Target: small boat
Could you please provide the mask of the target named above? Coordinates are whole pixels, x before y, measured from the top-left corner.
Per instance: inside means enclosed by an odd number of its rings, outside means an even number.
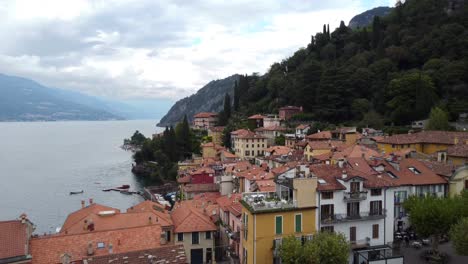
[[[108,192],[113,190],[115,189],[104,189],[101,191]]]
[[[85,192],[82,190],[80,191],[74,191],[70,192],[70,195],[79,194],[81,194]]]
[[[129,189],[130,187],[130,185],[123,185],[119,187],[116,187],[116,189]]]
[[[128,195],[131,195],[135,192],[133,192],[126,190],[121,190],[120,193]]]

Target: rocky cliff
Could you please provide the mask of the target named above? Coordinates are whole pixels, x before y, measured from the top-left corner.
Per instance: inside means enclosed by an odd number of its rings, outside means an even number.
[[[184,115],[188,115],[187,116],[191,122],[193,115],[199,112],[218,112],[222,110],[224,97],[226,93],[229,93],[233,99],[233,90],[235,81],[239,80],[239,75],[236,74],[224,79],[211,81],[194,94],[178,101],[174,104],[166,115],[162,118],[158,124],[158,126],[163,126],[174,125],[183,119]]]
[[[391,12],[392,8],[388,7],[377,7],[372,9],[371,9],[353,17],[350,21],[348,26],[353,29],[357,28],[358,27],[365,27],[371,24],[375,15],[381,17],[385,16]]]

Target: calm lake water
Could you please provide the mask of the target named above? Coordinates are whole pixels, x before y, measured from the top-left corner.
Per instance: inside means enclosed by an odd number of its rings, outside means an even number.
[[[123,139],[131,136],[136,129],[148,137],[162,129],[155,127],[156,121],[152,120],[138,120],[136,121],[103,121],[53,122],[24,122],[0,123],[0,202],[0,220],[14,219],[24,212],[37,227],[35,233],[54,232],[56,227],[61,226],[67,215],[81,207],[81,201],[91,198],[96,202],[123,210],[143,200],[139,195],[127,195],[116,192],[102,192],[102,189],[110,188],[126,184],[132,185],[130,190],[140,190],[143,186],[131,172],[132,153],[120,149]],[[84,190],[83,194],[69,195],[69,191],[78,191]]]

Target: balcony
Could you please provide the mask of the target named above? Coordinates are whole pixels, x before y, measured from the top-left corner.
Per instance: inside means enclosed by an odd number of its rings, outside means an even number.
[[[321,219],[321,223],[324,224],[329,224],[345,222],[358,221],[373,220],[384,219],[386,216],[386,210],[383,209],[383,210],[367,212],[360,212],[357,214],[350,214],[352,215],[344,214],[322,215]]]
[[[256,212],[263,211],[270,211],[288,209],[297,207],[297,201],[293,200],[287,200],[279,199],[275,192],[254,192],[250,193],[242,193],[242,202],[249,207],[252,211]]]
[[[353,241],[350,241],[351,248],[353,249],[364,248],[370,246],[370,239],[371,238],[367,237],[364,239],[357,240]]]
[[[350,202],[361,201],[367,199],[367,192],[347,192],[345,193],[344,194],[344,200]]]

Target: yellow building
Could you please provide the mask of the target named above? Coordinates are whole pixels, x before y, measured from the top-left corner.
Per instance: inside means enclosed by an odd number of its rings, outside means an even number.
[[[242,197],[242,222],[243,226],[241,230],[242,248],[242,256],[246,261],[243,263],[279,263],[279,249],[283,238],[290,236],[294,236],[304,240],[310,240],[316,231],[316,197],[317,177],[309,178],[298,178],[282,180],[276,179],[277,191],[272,193],[244,193]]]
[[[468,190],[468,166],[463,166],[456,170],[449,179],[449,193],[451,197],[458,195],[464,190]]]
[[[450,146],[467,144],[468,138],[468,132],[432,131],[423,131],[418,133],[406,134],[399,134],[383,138],[377,141],[378,150],[383,151],[387,154],[398,150],[410,148],[418,152],[426,154],[432,154],[441,151],[446,151]]]
[[[223,148],[223,147],[212,142],[210,142],[201,145],[202,151],[202,158],[204,159],[211,158],[215,158],[219,157],[220,152],[226,149]]]
[[[358,139],[358,133],[356,127],[341,127],[331,132],[332,136],[332,138],[336,140],[340,140],[344,142],[348,145],[352,145],[356,143]]]
[[[268,141],[264,136],[258,135],[248,130],[245,134],[239,135],[234,139],[235,143],[234,148],[236,156],[242,159],[252,159],[258,156],[264,156],[264,151],[268,146]]]
[[[330,153],[343,145],[344,143],[340,141],[309,141],[304,149],[304,155],[306,159],[310,161],[314,156],[318,156],[324,154]]]
[[[225,127],[221,126],[215,126],[217,127],[212,127],[208,129],[208,137],[209,135],[212,139],[212,141],[214,144],[221,145],[223,140],[222,141],[223,133]]]

